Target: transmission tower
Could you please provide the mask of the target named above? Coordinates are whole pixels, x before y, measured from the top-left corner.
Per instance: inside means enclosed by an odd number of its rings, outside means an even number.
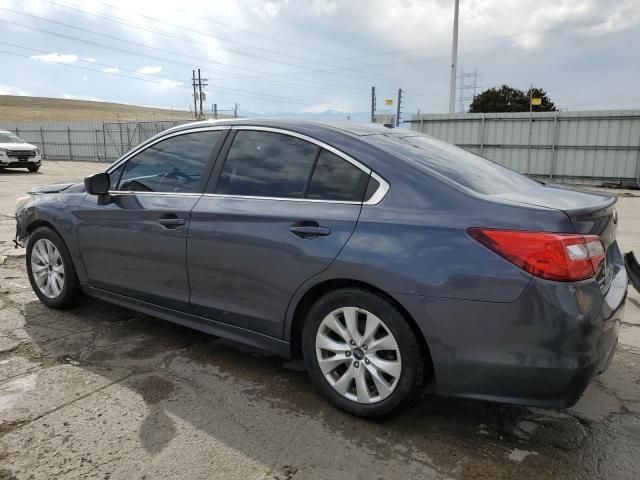
[[[471,72],[465,72],[463,69],[458,76],[459,82],[457,89],[459,92],[458,98],[459,104],[459,112],[463,113],[467,111],[470,104],[478,93],[478,80],[481,76],[477,68]]]

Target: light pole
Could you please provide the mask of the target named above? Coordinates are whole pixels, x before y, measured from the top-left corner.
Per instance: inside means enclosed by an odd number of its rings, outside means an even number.
[[[449,113],[451,114],[455,113],[456,85],[457,65],[458,30],[459,2],[459,0],[455,0],[453,34],[452,55],[451,65],[450,88],[449,109]]]

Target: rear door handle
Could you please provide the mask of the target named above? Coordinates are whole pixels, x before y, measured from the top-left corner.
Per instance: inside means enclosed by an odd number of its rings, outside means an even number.
[[[186,220],[178,217],[174,215],[167,216],[159,219],[158,222],[162,225],[167,228],[176,228],[186,224]]]
[[[317,225],[310,225],[294,225],[290,227],[290,231],[294,234],[302,238],[308,239],[309,238],[315,238],[319,236],[328,236],[331,232],[330,228]]]

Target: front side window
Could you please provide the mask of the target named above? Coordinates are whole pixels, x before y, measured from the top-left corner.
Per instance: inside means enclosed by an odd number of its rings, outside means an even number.
[[[242,130],[236,134],[226,160],[215,193],[233,195],[288,198],[299,198],[303,197],[306,184],[318,151],[318,147],[308,142],[292,136],[270,132]]]
[[[223,131],[218,130],[191,133],[175,136],[159,142],[153,145],[129,159],[124,167],[118,186],[119,191],[192,193],[196,190],[215,146],[222,137]]]

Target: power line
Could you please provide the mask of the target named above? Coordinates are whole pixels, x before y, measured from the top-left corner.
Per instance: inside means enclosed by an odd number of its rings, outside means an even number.
[[[138,42],[123,39],[115,36],[97,32],[65,23],[47,19],[39,16],[0,7],[0,10],[5,10],[9,12],[34,18],[50,23],[118,41],[124,43],[183,57],[190,58],[196,60],[201,64],[207,64],[226,65],[232,68],[243,70],[264,75],[289,79],[291,76],[280,75],[251,68],[233,66],[219,62],[214,62],[205,58],[148,45]],[[159,61],[190,67],[188,63],[124,49],[114,46],[88,40],[19,23],[0,19],[0,21],[8,24],[78,42],[109,49],[132,55],[139,56]],[[217,69],[217,73],[235,76],[241,78],[254,78],[263,82],[270,82],[275,85],[279,84],[286,86],[300,89],[309,88],[316,90],[328,90],[327,88],[313,84],[307,83],[303,85],[270,80],[265,80],[264,77],[251,76]],[[341,85],[336,87],[343,88]]]

